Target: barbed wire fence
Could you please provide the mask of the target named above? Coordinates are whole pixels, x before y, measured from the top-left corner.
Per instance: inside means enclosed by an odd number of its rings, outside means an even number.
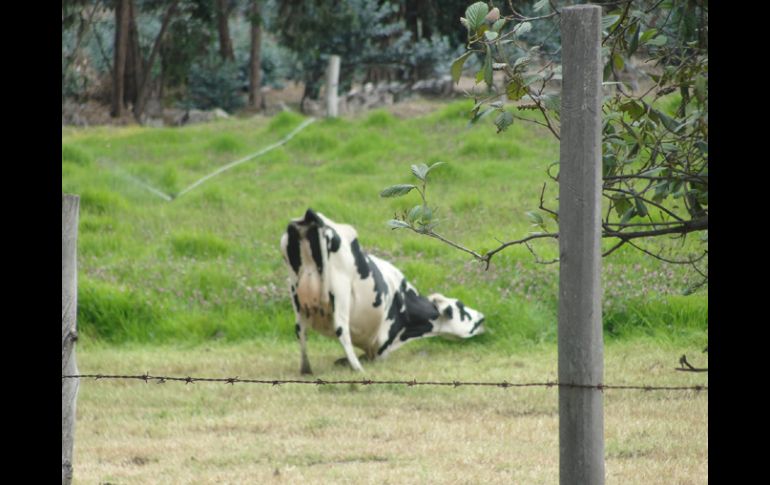
[[[173,376],[157,376],[147,373],[138,375],[92,374],[70,375],[62,375],[62,379],[127,380],[140,380],[146,383],[153,381],[160,385],[169,382],[183,382],[187,384],[202,382],[233,384],[258,384],[274,386],[288,385],[310,385],[315,386],[338,385],[358,385],[367,386],[386,385],[390,386],[401,385],[408,387],[421,386],[439,386],[456,388],[463,387],[484,387],[517,388],[527,387],[596,389],[600,391],[609,390],[668,391],[685,391],[708,392],[708,385],[674,386],[648,385],[618,385],[602,384],[592,385],[565,383],[554,381],[518,383],[505,381],[494,382],[453,380],[447,381],[389,380],[356,379],[346,380],[300,379],[245,379],[238,377],[225,377],[215,378],[211,377]],[[674,370],[688,370],[678,368]]]

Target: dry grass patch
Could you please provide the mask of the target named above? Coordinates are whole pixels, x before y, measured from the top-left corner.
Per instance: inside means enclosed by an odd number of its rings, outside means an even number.
[[[80,385],[75,451],[75,483],[392,483],[509,483],[558,484],[558,428],[557,389],[538,388],[453,388],[386,386],[277,386],[207,383],[144,383],[137,381],[86,381]],[[707,482],[707,426],[708,396],[705,392],[605,391],[605,428],[608,483],[685,484]],[[257,378],[297,378],[299,358],[295,344],[256,342],[246,344],[183,348],[82,348],[78,355],[81,373],[125,372],[133,374]],[[368,379],[473,380],[518,382],[556,380],[556,350],[552,345],[506,355],[455,345],[437,345],[421,341],[399,351],[389,361],[367,366]],[[609,344],[606,350],[606,384],[639,384],[684,385],[707,384],[707,376],[672,371],[683,349],[639,341]],[[348,379],[355,375],[331,364],[342,352],[334,342],[312,342],[310,358],[319,378]]]

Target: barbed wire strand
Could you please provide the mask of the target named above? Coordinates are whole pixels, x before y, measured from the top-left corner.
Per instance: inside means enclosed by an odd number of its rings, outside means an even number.
[[[685,386],[627,385],[615,385],[599,384],[595,385],[564,383],[554,381],[521,383],[513,383],[505,381],[499,382],[438,381],[377,380],[365,379],[354,380],[294,379],[242,379],[238,377],[217,378],[203,377],[153,376],[146,373],[141,375],[118,375],[96,374],[62,375],[62,379],[87,379],[104,380],[108,379],[117,380],[143,380],[146,384],[150,381],[156,381],[160,384],[170,381],[184,382],[188,384],[199,382],[214,382],[232,384],[238,383],[251,384],[259,384],[277,386],[285,384],[314,385],[403,385],[408,387],[419,386],[434,386],[457,387],[478,386],[507,388],[516,387],[544,387],[548,388],[559,387],[593,389],[601,391],[607,390],[678,391],[708,391],[708,386],[703,385]]]

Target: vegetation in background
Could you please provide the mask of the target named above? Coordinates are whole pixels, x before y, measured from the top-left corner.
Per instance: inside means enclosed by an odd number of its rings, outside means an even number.
[[[448,66],[461,44],[461,32],[449,23],[462,14],[464,1],[358,0],[342,2],[279,0],[175,0],[171,3],[152,0],[128,0],[100,1],[67,0],[62,2],[62,99],[112,101],[112,116],[119,116],[131,105],[137,122],[143,123],[146,98],[155,97],[166,107],[179,103],[184,106],[205,107],[215,100],[236,110],[240,104],[232,101],[264,85],[277,86],[292,80],[305,82],[305,97],[317,98],[328,56],[334,54],[342,55],[341,86],[346,90],[353,81],[416,80],[447,73]],[[210,58],[212,52],[227,67],[232,62],[239,73],[218,74],[225,82],[216,87],[202,83],[199,75],[203,66],[216,70]],[[258,110],[262,103],[258,100],[249,105]]]
[[[605,257],[622,247],[631,247],[650,257],[673,264],[687,265],[701,277],[686,291],[691,292],[708,285],[708,9],[706,1],[669,0],[665,1],[637,0],[610,7],[602,19],[602,50],[605,86],[612,86],[615,95],[606,97],[603,106],[603,193],[605,212],[602,222],[602,235],[614,244],[603,253]],[[481,2],[470,4],[460,22],[467,31],[467,51],[455,60],[451,68],[453,79],[459,81],[466,60],[476,53],[484,59],[476,74],[476,81],[487,85],[488,93],[474,100],[471,124],[494,113],[497,133],[505,132],[516,120],[533,122],[546,128],[558,139],[561,103],[559,91],[549,88],[550,81],[561,80],[561,66],[545,46],[545,39],[538,45],[528,45],[523,39],[535,23],[558,25],[561,15],[560,8],[553,2],[542,0],[534,4],[531,17],[523,15],[510,4],[510,14],[502,15],[500,9]],[[538,258],[529,243],[532,239],[557,238],[558,231],[549,230],[549,225],[558,225],[559,210],[543,198],[544,186],[539,205],[527,214],[539,233],[506,242],[485,252],[471,250],[449,240],[444,241],[488,263],[498,251],[523,243]],[[439,239],[431,224],[429,207],[424,200],[421,218],[415,226],[411,213],[392,222]],[[646,74],[634,67],[631,58],[636,55],[658,72]],[[671,238],[687,239],[690,234],[700,245],[671,246]],[[548,177],[558,184],[558,161],[548,167]],[[639,75],[648,76],[652,87],[638,88]],[[502,88],[495,84],[494,71],[501,71],[505,78]],[[666,109],[671,100],[664,97],[677,92],[675,110]],[[535,71],[529,65],[537,60],[544,65]],[[538,112],[535,118],[521,115],[529,111]]]

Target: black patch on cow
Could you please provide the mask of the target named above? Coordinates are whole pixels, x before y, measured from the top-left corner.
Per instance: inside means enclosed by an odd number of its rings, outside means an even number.
[[[476,322],[472,328],[469,333],[472,334],[473,334],[478,327],[484,322],[485,318],[481,318],[478,322]]]
[[[343,331],[342,327],[338,327],[335,332],[338,338],[339,337],[341,336]]]
[[[361,278],[364,279],[368,277],[370,273],[370,270],[365,253],[361,249],[357,239],[355,239],[350,243],[351,251],[354,257],[356,268]]]
[[[287,255],[291,266],[295,274],[297,275],[301,264],[300,249],[300,234],[296,227],[291,223],[287,228],[288,239],[287,246]]]
[[[448,319],[452,319],[453,315],[452,305],[448,305],[443,312],[443,315]]]
[[[296,338],[299,339],[300,337],[300,327],[299,323],[296,323],[295,326],[295,330]]]
[[[306,234],[306,237],[309,243],[311,249],[312,257],[318,269],[319,273],[323,273],[323,262],[320,243],[318,230],[314,228],[309,228]]]
[[[308,208],[304,216],[304,218],[301,224],[306,225],[315,224],[319,226],[323,226],[324,224],[322,219],[310,208]]]
[[[465,306],[462,302],[458,300],[456,303],[458,309],[459,309],[460,313],[461,321],[463,321],[467,318],[469,320],[471,320],[471,315],[465,310]]]
[[[294,307],[295,311],[298,312],[300,311],[300,303],[298,297],[298,296],[294,290],[292,290],[292,294]]]
[[[438,317],[439,313],[434,304],[424,297],[417,294],[414,290],[406,288],[406,281],[403,280],[399,291],[395,294],[388,312],[388,319],[393,321],[390,327],[387,341],[377,350],[380,356],[393,342],[401,332],[400,340],[405,341],[409,339],[419,337],[433,330],[433,324],[429,321]],[[405,302],[405,309],[401,310]]]
[[[333,229],[327,226],[326,231],[330,231],[331,237],[330,239],[327,233],[327,250],[329,254],[338,251],[341,245],[341,239],[338,233]]]
[[[374,290],[376,293],[376,298],[373,304],[374,307],[378,307],[382,304],[383,294],[387,296],[388,292],[388,289],[381,272],[378,267],[370,257],[367,257],[367,261],[369,268],[374,280]]]
[[[329,292],[329,297],[331,309],[332,312],[334,312],[335,307],[335,303],[334,294],[331,292]]]

